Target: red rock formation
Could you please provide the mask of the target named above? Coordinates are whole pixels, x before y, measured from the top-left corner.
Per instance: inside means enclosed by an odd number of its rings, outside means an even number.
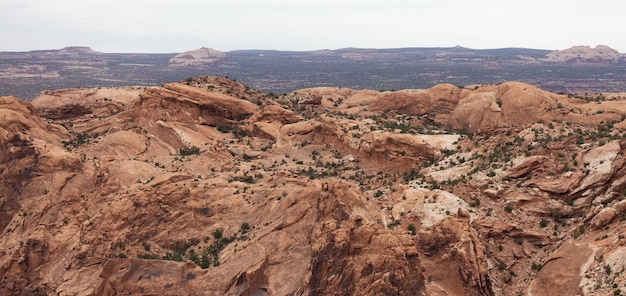
[[[161,87],[63,90],[47,92],[30,104],[11,97],[0,97],[0,179],[0,227],[0,295],[116,295],[120,294],[189,295],[498,295],[614,294],[624,283],[624,228],[626,177],[624,132],[614,127],[626,113],[621,101],[593,103],[548,93],[526,84],[506,83],[469,89],[443,85],[420,91],[377,92],[332,88],[309,89],[271,98],[226,78],[203,77]],[[320,104],[297,104],[309,97],[320,98]]]

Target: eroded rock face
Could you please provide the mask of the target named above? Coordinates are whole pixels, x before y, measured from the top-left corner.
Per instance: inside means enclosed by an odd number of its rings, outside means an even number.
[[[504,126],[519,126],[541,120],[546,120],[549,111],[556,108],[557,102],[554,95],[527,84],[515,82],[508,82],[498,85],[488,85],[471,89],[461,88],[447,84],[438,85],[429,89],[400,91],[382,94],[375,100],[369,103],[368,110],[379,112],[388,112],[392,111],[398,114],[427,116],[436,123],[455,130],[473,131],[495,129]]]
[[[542,167],[543,163],[547,158],[543,156],[535,156],[533,157],[529,157],[525,159],[519,164],[509,169],[508,175],[514,178],[518,178],[526,175],[533,171],[538,169]]]
[[[623,132],[614,127],[626,112],[619,100],[599,103],[547,93],[533,86],[513,82],[467,88],[441,84],[430,89],[387,92],[333,88],[312,88],[278,96],[265,96],[237,82],[217,77],[203,77],[157,87],[143,87],[59,90],[46,92],[31,105],[11,97],[0,97],[0,178],[0,227],[0,295],[116,295],[120,294],[197,295],[512,295],[608,295],[625,283],[622,268],[626,183]]]
[[[436,280],[439,286],[443,286],[445,290],[453,290],[459,287],[472,287],[469,289],[457,290],[456,293],[471,295],[494,295],[491,280],[488,273],[489,268],[484,248],[479,240],[476,232],[470,225],[469,213],[463,210],[459,210],[455,217],[452,217],[442,220],[440,224],[433,226],[430,231],[421,233],[424,251],[430,259],[436,262],[446,261],[447,267],[452,269],[453,273],[443,277],[438,276]],[[433,271],[434,274],[441,274],[442,271]]]
[[[264,107],[256,113],[251,116],[246,122],[250,123],[243,127],[252,134],[274,140],[280,138],[281,134],[280,130],[284,125],[293,124],[304,119],[293,112],[276,105],[269,105]]]
[[[114,88],[96,88],[74,89],[49,90],[44,92],[31,103],[37,107],[42,117],[57,120],[64,120],[73,119],[81,117],[85,118],[94,117],[107,117],[124,111],[133,105],[138,98],[140,93],[144,91],[146,87],[118,87]]]
[[[309,283],[310,295],[326,295],[330,294],[347,295],[425,295],[424,280],[419,264],[419,253],[413,240],[408,234],[399,236],[388,230],[373,228],[363,216],[350,216],[349,212],[354,212],[354,208],[350,209],[344,204],[336,204],[332,202],[323,204],[321,210],[327,212],[327,216],[313,230],[313,236],[318,238],[312,244],[311,278]],[[330,199],[340,197],[332,193],[343,191],[346,187],[341,188],[334,187],[330,194],[321,197]]]
[[[397,91],[384,94],[375,101],[370,104],[371,109],[381,112],[394,111],[400,114],[417,115],[431,114],[435,116],[449,113],[458,102],[461,91],[458,87],[450,84],[441,84],[426,90],[417,90]]]
[[[27,185],[31,183],[40,175],[60,170],[72,171],[81,167],[80,163],[76,157],[67,153],[58,148],[62,139],[70,136],[61,128],[47,124],[40,118],[36,109],[29,103],[21,101],[13,97],[0,97],[0,143],[3,148],[0,154],[0,176],[4,182],[0,190],[2,197],[1,205],[3,209],[0,215],[0,226],[5,228],[13,216],[19,208],[19,199],[23,196],[39,196],[45,188],[32,188]]]
[[[592,249],[586,244],[567,243],[561,247],[549,258],[546,261],[538,273],[536,278],[530,283],[526,293],[532,295],[562,295],[563,291],[570,291],[573,293],[582,293],[582,289],[579,286],[583,279],[580,268],[572,268],[572,266],[583,266],[593,254]]]
[[[590,188],[590,187],[602,185],[610,178],[613,172],[613,166],[612,162],[614,161],[620,151],[620,144],[616,141],[590,150],[583,157],[583,161],[588,164],[589,169],[589,174],[584,178],[578,187],[574,189],[574,192],[581,192]]]

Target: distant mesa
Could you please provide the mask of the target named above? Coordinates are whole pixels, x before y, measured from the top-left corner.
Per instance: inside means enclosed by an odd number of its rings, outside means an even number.
[[[553,62],[572,64],[581,63],[614,63],[626,58],[626,55],[620,53],[616,50],[604,45],[599,45],[594,48],[587,46],[575,46],[568,49],[554,51],[546,55],[548,61]]]
[[[169,60],[169,67],[189,67],[191,68],[211,66],[220,64],[224,62],[225,56],[223,52],[209,48],[202,47],[202,48],[190,51],[184,52],[180,54]]]
[[[103,55],[102,52],[92,50],[90,47],[84,46],[68,46],[70,47],[65,47],[61,49],[39,50],[34,50],[24,53],[33,56],[44,55],[47,57],[51,55],[55,55],[61,57],[70,56],[75,57],[82,56],[86,56]]]
[[[101,52],[95,51],[90,48],[91,47],[81,46],[69,46],[71,47],[66,47],[59,50],[58,52],[61,53],[73,53],[92,54],[101,54]]]

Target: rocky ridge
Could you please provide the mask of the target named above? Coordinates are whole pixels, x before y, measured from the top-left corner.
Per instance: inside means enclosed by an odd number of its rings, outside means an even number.
[[[605,295],[626,290],[623,228],[626,215],[624,164],[626,109],[619,95],[570,96],[554,94],[520,82],[460,87],[445,84],[422,90],[374,91],[330,87],[306,89],[283,95],[266,95],[232,80],[219,77],[201,77],[161,86],[62,90],[45,92],[31,104],[10,96],[0,98],[0,141],[6,148],[0,154],[1,195],[0,294],[93,295],[135,294],[140,295],[559,295]]]

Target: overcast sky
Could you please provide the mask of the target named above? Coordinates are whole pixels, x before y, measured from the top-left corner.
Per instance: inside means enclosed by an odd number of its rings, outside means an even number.
[[[205,46],[224,51],[239,49],[311,50],[346,48],[449,47],[457,45],[472,48],[522,47],[544,49],[564,49],[576,45],[607,45],[626,54],[626,1],[614,0],[536,0],[516,1],[494,0],[317,0],[82,0],[0,0],[0,51],[24,51],[40,49],[57,49],[69,46],[88,46],[95,50],[105,52],[145,52],[164,53],[181,52]]]

